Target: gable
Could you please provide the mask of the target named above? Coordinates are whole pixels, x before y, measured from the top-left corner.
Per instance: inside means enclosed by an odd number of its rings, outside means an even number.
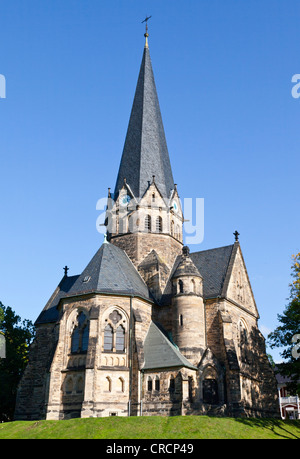
[[[224,285],[222,291],[222,296],[226,297],[232,300],[247,309],[254,314],[258,315],[255,301],[250,282],[244,260],[241,249],[239,244],[235,244],[235,248],[233,252],[232,257]]]

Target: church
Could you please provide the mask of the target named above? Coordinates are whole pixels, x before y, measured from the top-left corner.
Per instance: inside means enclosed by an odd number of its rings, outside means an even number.
[[[79,275],[68,276],[68,269],[35,322],[36,337],[30,348],[29,361],[18,387],[15,415],[16,420],[46,419],[51,420],[111,416],[167,416],[190,415],[280,417],[275,376],[267,358],[264,339],[258,327],[259,315],[250,283],[237,232],[231,245],[191,253],[189,247],[183,244],[183,215],[177,187],[174,182],[148,46],[148,31],[146,26],[144,50],[121,160],[113,193],[109,188],[105,218],[106,234],[104,242]]]

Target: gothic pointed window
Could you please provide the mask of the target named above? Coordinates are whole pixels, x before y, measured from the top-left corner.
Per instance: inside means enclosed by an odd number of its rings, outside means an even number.
[[[75,326],[72,333],[71,340],[71,352],[74,353],[87,352],[88,348],[89,336],[89,322],[87,317],[82,310],[77,317]]]
[[[151,216],[149,215],[148,214],[145,218],[145,232],[151,232]]]
[[[104,351],[112,351],[113,349],[113,331],[112,327],[108,324],[105,328],[104,331]]]
[[[156,232],[158,233],[162,233],[162,217],[158,216],[156,220]]]

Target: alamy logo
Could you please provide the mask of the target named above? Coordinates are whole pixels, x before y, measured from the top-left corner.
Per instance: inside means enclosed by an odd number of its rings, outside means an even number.
[[[295,334],[292,338],[292,343],[297,343],[293,346],[292,350],[292,354],[293,358],[298,359],[300,356],[300,334]]]
[[[0,74],[0,98],[6,98],[6,80],[4,76],[5,75]]]
[[[292,97],[296,99],[300,97],[300,74],[294,74],[291,81],[293,82],[291,83],[296,83],[293,87],[291,91]]]
[[[121,198],[116,204],[112,198],[103,197],[99,199],[95,208],[101,212],[96,221],[96,227],[98,232],[104,234],[107,232],[111,234],[124,234],[128,232],[154,232],[169,233],[175,237],[179,232],[179,222],[174,222],[179,211],[178,205],[179,201],[184,215],[183,228],[186,244],[198,244],[202,242],[204,238],[204,198],[184,198],[183,200],[173,201],[169,203],[166,214],[162,217],[159,216],[157,205],[151,202],[147,206],[139,206],[140,203],[126,195]],[[155,220],[148,215],[149,209],[152,209]],[[139,211],[134,211],[141,207]],[[144,207],[144,212],[142,211],[142,207]]]

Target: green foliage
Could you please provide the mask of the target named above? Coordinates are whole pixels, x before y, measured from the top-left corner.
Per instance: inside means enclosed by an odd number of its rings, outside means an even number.
[[[290,300],[283,313],[277,316],[281,325],[276,328],[273,332],[268,335],[268,343],[271,348],[278,347],[282,347],[284,348],[280,355],[285,359],[284,363],[280,364],[280,373],[291,378],[291,382],[288,386],[288,388],[291,392],[300,394],[300,356],[295,358],[295,342],[292,340],[295,335],[300,334],[300,253],[292,256],[293,262],[291,275],[293,280],[290,286]]]
[[[0,359],[0,422],[13,419],[17,386],[28,361],[29,346],[34,337],[34,328],[32,322],[28,320],[21,320],[20,316],[16,315],[11,307],[5,307],[0,301],[0,331],[4,333],[6,345],[6,357]]]
[[[146,416],[144,417],[111,417],[79,419],[81,418],[59,421],[19,421],[0,424],[0,439],[27,439],[31,438],[36,439],[109,439],[113,443],[118,444],[117,439],[173,439],[178,440],[187,438],[186,445],[193,439],[300,439],[300,421],[284,421],[280,419],[226,418],[220,418],[204,416],[178,416],[172,417]]]

